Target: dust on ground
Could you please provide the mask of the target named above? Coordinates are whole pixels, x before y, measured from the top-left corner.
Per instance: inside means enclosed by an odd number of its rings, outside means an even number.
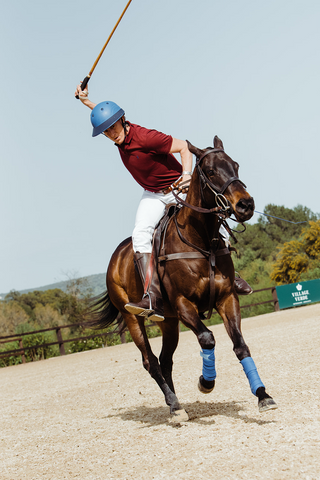
[[[196,388],[202,365],[196,338],[192,332],[182,332],[179,345],[174,357],[174,378],[177,396],[191,419],[177,426],[169,422],[169,408],[165,404],[161,391],[142,366],[140,353],[134,344],[122,345],[1,369],[0,458],[0,480],[55,480],[66,479],[103,480],[221,479],[320,480],[320,352],[320,304],[260,316],[243,320],[242,325],[244,336],[268,392],[277,402],[279,409],[260,414],[244,373],[232,350],[232,344],[222,324],[211,327],[216,339],[216,360],[217,378],[215,390],[209,395],[202,395]],[[161,337],[150,340],[154,351],[158,356],[161,348]]]

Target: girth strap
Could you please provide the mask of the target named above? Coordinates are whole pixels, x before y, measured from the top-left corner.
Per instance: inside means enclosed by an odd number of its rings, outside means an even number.
[[[212,250],[210,251],[209,260],[209,303],[208,314],[206,319],[210,319],[212,314],[214,305],[215,289],[215,263],[216,257],[232,254],[227,246],[226,248],[217,250],[216,251]],[[186,259],[203,259],[207,260],[209,256],[206,256],[200,252],[178,252],[180,253],[175,253],[163,255],[158,257],[158,262]]]
[[[164,255],[159,257],[158,260],[160,262],[181,259],[203,259],[207,260],[206,256],[204,255],[200,252],[183,252],[179,253],[176,253]]]
[[[176,253],[168,254],[161,256],[158,257],[158,261],[159,263],[165,261],[184,259],[206,259],[207,261],[207,257],[200,252],[179,252],[181,253]],[[230,250],[227,246],[226,248],[218,250],[215,254],[216,258],[217,257],[230,254]]]

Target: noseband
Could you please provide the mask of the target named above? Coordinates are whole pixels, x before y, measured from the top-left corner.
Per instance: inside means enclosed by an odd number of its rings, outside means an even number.
[[[221,152],[225,153],[223,149],[213,148],[203,153],[197,160],[195,167],[197,168],[199,176],[201,180],[201,195],[204,202],[203,194],[203,190],[207,187],[213,192],[215,196],[216,204],[221,207],[222,211],[225,212],[231,208],[229,203],[225,196],[223,195],[226,190],[230,184],[237,181],[241,184],[246,188],[247,188],[245,184],[237,177],[231,177],[225,182],[221,188],[220,188],[213,184],[205,174],[200,166],[200,163],[205,156],[211,153],[217,153]]]

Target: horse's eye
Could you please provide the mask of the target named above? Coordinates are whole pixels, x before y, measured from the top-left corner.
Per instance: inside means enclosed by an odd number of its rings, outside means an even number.
[[[207,173],[207,175],[211,176],[214,175],[214,171],[213,170],[209,170]]]

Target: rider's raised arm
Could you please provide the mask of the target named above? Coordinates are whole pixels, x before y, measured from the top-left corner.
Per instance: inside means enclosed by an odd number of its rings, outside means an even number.
[[[92,110],[96,105],[96,104],[90,101],[88,97],[88,89],[87,85],[83,91],[81,89],[81,84],[79,84],[76,89],[75,94],[75,96],[79,95],[79,98],[83,104]]]

